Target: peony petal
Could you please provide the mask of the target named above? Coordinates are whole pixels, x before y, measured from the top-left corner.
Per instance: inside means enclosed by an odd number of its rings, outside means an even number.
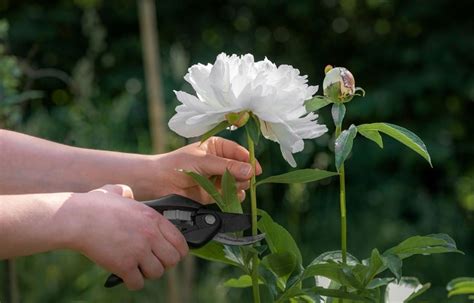
[[[282,153],[284,159],[294,168],[298,165],[297,164],[293,156],[293,155],[290,150],[286,149],[282,146],[280,146],[280,149]]]
[[[214,108],[208,104],[203,102],[197,98],[197,97],[182,91],[174,91],[175,94],[178,100],[185,106],[191,110],[201,113],[205,113]]]
[[[187,121],[191,118],[195,116],[196,112],[180,112],[173,116],[170,120],[168,124],[169,128],[181,136],[187,138],[197,137],[202,135],[213,128],[220,122],[225,120],[225,118],[212,124],[188,124]]]

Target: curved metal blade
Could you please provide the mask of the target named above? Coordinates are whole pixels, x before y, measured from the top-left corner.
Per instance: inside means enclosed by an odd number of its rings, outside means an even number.
[[[220,243],[228,245],[237,246],[241,246],[253,244],[262,240],[265,238],[265,233],[259,234],[255,236],[239,237],[237,237],[221,233],[219,233],[214,236],[213,240]]]

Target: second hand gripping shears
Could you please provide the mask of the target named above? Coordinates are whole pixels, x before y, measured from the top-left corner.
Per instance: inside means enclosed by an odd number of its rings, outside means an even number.
[[[265,234],[259,234],[255,236],[239,236],[228,234],[246,230],[251,228],[251,216],[247,214],[228,213],[214,210],[186,197],[174,194],[154,200],[148,201],[143,203],[160,213],[174,224],[181,232],[191,248],[198,248],[203,246],[212,240],[226,245],[239,246],[254,244],[264,239]],[[111,274],[103,285],[108,288],[113,287],[123,282],[121,278],[113,274]]]

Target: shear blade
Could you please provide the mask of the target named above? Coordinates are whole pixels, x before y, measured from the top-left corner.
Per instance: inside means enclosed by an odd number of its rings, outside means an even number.
[[[241,246],[253,244],[262,240],[265,238],[265,233],[259,234],[255,236],[239,237],[232,236],[227,234],[219,233],[214,236],[213,240],[220,243],[228,245],[237,246]]]

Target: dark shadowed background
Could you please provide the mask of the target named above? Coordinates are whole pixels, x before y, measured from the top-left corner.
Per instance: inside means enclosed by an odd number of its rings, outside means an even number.
[[[162,91],[166,106],[166,121],[170,118],[177,103],[172,89],[192,91],[182,78],[191,64],[213,62],[220,52],[241,54],[252,53],[258,61],[266,57],[278,64],[291,64],[309,77],[310,84],[322,84],[325,64],[348,67],[367,94],[365,98],[357,98],[347,106],[346,123],[389,122],[401,125],[417,133],[425,142],[432,157],[434,168],[430,168],[422,158],[387,137],[383,151],[363,137],[357,137],[352,156],[347,163],[349,251],[364,259],[374,247],[384,250],[409,236],[442,232],[451,235],[466,255],[442,255],[413,258],[405,263],[404,275],[419,277],[421,282],[432,282],[432,288],[419,299],[434,302],[446,301],[445,285],[451,279],[460,276],[474,276],[474,145],[473,141],[474,77],[474,1],[456,1],[305,0],[297,1],[266,0],[242,1],[162,1],[156,2],[161,65]],[[148,153],[152,152],[137,2],[128,0],[104,1],[97,0],[53,1],[0,0],[0,33],[1,37],[0,74],[2,93],[0,100],[0,127],[10,129],[77,146],[132,152]],[[143,291],[131,294],[123,288],[107,290],[101,286],[106,273],[83,257],[73,252],[55,252],[17,259],[15,263],[21,302],[167,302],[171,282],[181,294],[183,289],[191,290],[192,302],[244,302],[251,290],[227,289],[220,284],[235,273],[227,267],[198,260],[186,268],[195,270],[191,283],[181,267],[176,277],[148,283]],[[259,190],[259,204],[291,232],[300,245],[306,264],[322,251],[339,249],[339,218],[337,182],[333,180],[307,185],[267,185]],[[296,157],[299,167],[315,167],[334,170],[330,150],[333,139],[329,134],[312,142],[307,141],[305,150]],[[266,174],[282,173],[290,169],[274,143],[264,142],[256,150]],[[187,142],[167,129],[167,149],[174,149]],[[322,122],[330,122],[329,107],[320,112]],[[5,285],[7,278],[3,270],[0,274],[0,285]],[[0,301],[5,295],[5,286],[0,291]],[[231,137],[240,140],[238,132]]]

